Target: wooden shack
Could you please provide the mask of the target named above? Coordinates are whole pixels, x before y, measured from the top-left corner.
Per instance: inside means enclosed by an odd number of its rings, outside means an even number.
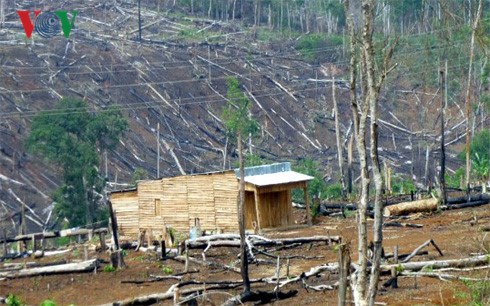
[[[237,208],[238,190],[239,186],[238,171],[225,171],[172,177],[155,180],[147,180],[138,182],[136,189],[118,191],[111,193],[111,200],[118,223],[121,236],[134,239],[140,231],[145,230],[155,235],[160,235],[165,225],[187,234],[198,219],[202,230],[221,230],[225,232],[238,232]],[[291,191],[295,188],[301,188],[306,191],[307,182],[313,177],[291,171],[289,162],[270,165],[246,168],[245,173],[246,194],[245,209],[245,222],[247,229],[257,228],[286,227],[293,224],[292,213]],[[304,199],[308,201],[306,192]]]

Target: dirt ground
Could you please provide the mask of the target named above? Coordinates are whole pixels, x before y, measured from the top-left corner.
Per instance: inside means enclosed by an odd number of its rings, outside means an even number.
[[[102,268],[96,273],[71,274],[35,277],[0,281],[0,296],[5,297],[12,292],[29,305],[39,305],[44,299],[51,299],[59,305],[97,305],[123,299],[147,294],[164,292],[177,281],[172,279],[158,282],[138,284],[120,283],[124,280],[136,280],[147,279],[151,275],[160,275],[183,272],[184,264],[173,260],[159,261],[157,254],[129,251],[125,260],[128,265],[126,269],[113,272],[104,272]],[[447,211],[438,213],[413,215],[405,222],[424,225],[422,228],[409,228],[385,227],[384,232],[384,244],[386,252],[392,252],[395,245],[399,245],[399,253],[409,253],[428,239],[433,239],[445,255],[440,256],[432,246],[426,248],[428,255],[416,257],[412,260],[447,259],[468,257],[475,253],[488,253],[489,239],[484,232],[479,231],[479,227],[490,224],[490,211],[486,205],[481,207]],[[469,289],[462,283],[423,277],[401,277],[398,281],[399,289],[381,289],[376,301],[392,305],[468,305],[470,301]],[[266,237],[297,237],[315,235],[341,235],[345,241],[351,241],[351,253],[355,261],[356,237],[356,225],[354,216],[345,218],[322,217],[316,220],[314,227],[270,232],[265,233]],[[290,259],[289,276],[295,276],[316,266],[337,260],[335,247],[316,242],[291,249],[275,252],[276,255],[300,255],[319,258],[311,259]],[[275,302],[278,305],[336,305],[336,290],[319,292],[304,289],[300,281],[283,287],[283,291],[295,289],[299,291],[295,297]],[[238,273],[191,264],[190,268],[200,272],[185,275],[183,280],[195,279],[204,281],[219,280],[241,280]],[[236,248],[215,248],[208,252],[207,259],[225,264],[238,264]],[[272,258],[257,256],[270,262],[250,265],[250,278],[274,276],[276,262]],[[217,305],[239,291],[240,287],[235,290],[217,292],[207,291],[206,296]],[[308,285],[333,284],[338,276],[324,273],[317,277],[310,278],[306,281]],[[83,257],[83,250],[80,246],[68,256],[50,257],[43,258],[44,263],[63,259],[71,260]],[[252,284],[252,290],[271,290],[272,285]],[[93,252],[89,255],[108,261],[108,255],[104,252]],[[465,275],[486,276],[488,269],[479,272]],[[201,258],[200,250],[191,250],[191,256]],[[173,300],[166,300],[157,305],[171,305]],[[14,260],[14,262],[35,261],[31,258]],[[285,261],[280,272],[285,275]],[[200,301],[199,305],[214,305]],[[380,284],[388,278],[384,275]]]

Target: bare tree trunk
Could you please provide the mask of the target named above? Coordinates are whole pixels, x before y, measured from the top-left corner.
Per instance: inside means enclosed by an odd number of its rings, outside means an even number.
[[[348,146],[348,154],[347,183],[347,189],[349,196],[351,196],[353,191],[352,189],[353,171],[352,167],[353,155],[353,153],[354,133],[353,133],[350,138]]]
[[[468,190],[470,186],[471,161],[470,159],[471,127],[470,128],[471,121],[471,104],[470,100],[471,82],[473,63],[474,58],[475,36],[478,25],[481,18],[482,10],[484,1],[480,0],[478,5],[478,9],[472,26],[472,30],[470,46],[470,54],[468,70],[468,75],[466,92],[465,103],[466,127],[466,182],[466,186]],[[468,9],[471,11],[471,8]]]
[[[357,213],[358,233],[358,263],[359,267],[352,279],[352,287],[354,298],[354,302],[358,305],[366,304],[367,270],[367,210],[368,202],[369,182],[366,146],[365,137],[365,132],[367,116],[367,104],[363,104],[361,115],[359,115],[359,106],[357,102],[356,87],[356,68],[357,64],[356,55],[356,41],[353,17],[349,11],[350,1],[345,1],[350,40],[350,99],[352,112],[353,116],[355,136],[360,165],[360,173],[361,177],[360,190],[360,195]]]
[[[370,150],[371,164],[375,188],[374,211],[374,225],[373,234],[374,252],[372,262],[370,279],[369,283],[368,300],[369,305],[373,305],[377,291],[379,276],[379,268],[382,252],[382,245],[383,235],[382,231],[383,213],[383,205],[381,201],[383,183],[380,168],[378,153],[378,128],[377,121],[378,113],[377,109],[378,105],[379,86],[381,86],[375,76],[375,64],[373,43],[374,21],[374,8],[375,4],[373,0],[364,0],[362,3],[362,8],[364,20],[364,28],[362,36],[362,52],[364,56],[368,89],[366,98],[364,103],[369,104],[370,122]]]
[[[339,121],[339,113],[336,96],[335,89],[335,78],[332,78],[332,97],[334,106],[335,118],[335,129],[336,139],[337,151],[338,161],[340,180],[342,188],[342,196],[345,200],[346,196],[346,186],[344,173],[343,166],[343,152],[341,144],[340,134]]]
[[[440,144],[441,155],[440,160],[440,174],[439,178],[440,184],[440,190],[441,204],[445,206],[447,197],[446,196],[445,171],[445,121],[446,95],[445,84],[447,69],[447,59],[445,65],[445,71],[443,70],[440,71],[441,93],[441,120],[440,131],[441,135]]]
[[[235,15],[236,5],[236,1],[238,0],[233,0],[232,13],[232,20],[235,20]]]
[[[240,235],[241,271],[244,287],[244,293],[250,292],[250,282],[248,270],[248,255],[246,249],[245,234],[245,230],[244,217],[245,211],[244,207],[245,201],[245,193],[244,170],[243,154],[242,141],[242,137],[239,131],[237,141],[239,157],[240,180],[239,189],[238,213],[239,233]]]
[[[225,146],[223,152],[223,170],[227,169],[226,168],[226,160],[227,156],[228,144],[229,137],[227,136],[226,135]]]

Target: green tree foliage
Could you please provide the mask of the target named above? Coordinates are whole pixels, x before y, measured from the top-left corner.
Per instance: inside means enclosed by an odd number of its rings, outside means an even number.
[[[63,183],[52,195],[55,202],[55,211],[59,217],[67,219],[71,226],[83,225],[95,221],[103,210],[100,204],[100,195],[105,183],[98,172],[99,164],[98,150],[113,149],[116,145],[119,138],[127,126],[126,120],[114,109],[109,109],[96,113],[89,112],[86,102],[78,99],[66,98],[59,101],[55,109],[41,112],[34,117],[30,134],[26,142],[26,146],[29,152],[42,156],[45,160],[58,166],[62,169],[63,177]]]
[[[326,198],[326,185],[319,170],[319,164],[309,157],[308,157],[299,161],[297,165],[294,168],[295,171],[314,177],[314,179],[308,183],[308,192],[310,199],[317,198]],[[302,190],[293,190],[293,199],[296,201],[303,202],[303,194]]]
[[[478,154],[481,159],[484,159],[489,160],[490,158],[490,130],[486,129],[475,134],[475,135],[472,140],[470,147],[470,152],[471,156],[475,156],[475,154]]]
[[[259,125],[251,116],[250,110],[251,104],[249,100],[241,90],[237,79],[233,77],[227,78],[227,97],[229,101],[223,112],[223,118],[230,137],[235,137],[239,134],[245,136],[256,133],[259,129]]]
[[[244,207],[245,197],[244,167],[242,147],[242,136],[247,135],[251,135],[258,131],[259,125],[251,116],[250,109],[251,105],[250,102],[240,89],[238,80],[235,78],[229,78],[227,81],[227,97],[229,102],[223,111],[223,117],[226,128],[229,134],[230,139],[236,139],[239,157],[240,177],[238,211],[239,212],[238,219],[240,238],[241,270],[244,292],[247,293],[250,291],[250,283],[248,271],[248,263],[245,239],[245,232],[244,217],[245,211]]]
[[[137,183],[138,182],[136,181],[149,179],[149,175],[147,171],[143,168],[138,168],[140,167],[136,168],[132,176],[131,181],[131,185],[135,187],[136,187]]]

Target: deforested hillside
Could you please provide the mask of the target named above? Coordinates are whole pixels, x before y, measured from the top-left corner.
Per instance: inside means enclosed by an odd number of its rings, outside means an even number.
[[[319,1],[325,14],[312,7],[302,7],[297,3],[280,5],[273,0],[268,6],[258,1],[140,1],[141,12],[138,16],[138,1],[4,1],[2,8],[0,36],[0,190],[2,209],[8,217],[19,213],[23,202],[29,207],[27,214],[32,226],[43,227],[51,217],[52,203],[51,194],[60,184],[60,170],[25,150],[24,141],[29,133],[33,117],[41,110],[51,110],[59,99],[72,96],[87,101],[92,112],[103,112],[110,107],[116,107],[128,119],[129,127],[115,150],[100,153],[100,173],[108,179],[110,188],[127,188],[136,169],[144,169],[151,179],[157,176],[157,148],[160,148],[159,176],[213,171],[235,167],[236,149],[229,142],[221,117],[226,102],[226,78],[235,77],[252,104],[252,115],[260,124],[260,133],[247,141],[247,152],[269,161],[296,161],[309,157],[317,161],[325,181],[338,182],[332,90],[334,85],[339,105],[342,145],[345,151],[352,133],[353,125],[348,97],[346,36],[343,31],[345,16],[337,1]],[[439,129],[437,124],[441,103],[438,81],[439,57],[445,47],[434,24],[418,15],[416,11],[425,12],[425,8],[418,9],[401,17],[401,24],[391,25],[379,43],[399,41],[392,60],[399,65],[390,73],[383,89],[380,107],[380,154],[385,163],[406,179],[422,186],[434,181],[437,169]],[[450,100],[447,112],[448,167],[455,172],[460,163],[456,156],[464,140],[463,79],[467,60],[464,54],[466,37],[463,30],[446,39],[449,60]],[[76,21],[68,36],[60,26],[54,30],[57,35],[45,39],[34,27],[31,38],[27,38],[17,10],[49,12],[64,11]],[[479,130],[489,122],[481,104],[475,101],[474,129]],[[487,79],[476,76],[475,84],[484,95]],[[383,27],[396,18],[382,9]],[[482,69],[487,67],[483,57],[478,63]]]

